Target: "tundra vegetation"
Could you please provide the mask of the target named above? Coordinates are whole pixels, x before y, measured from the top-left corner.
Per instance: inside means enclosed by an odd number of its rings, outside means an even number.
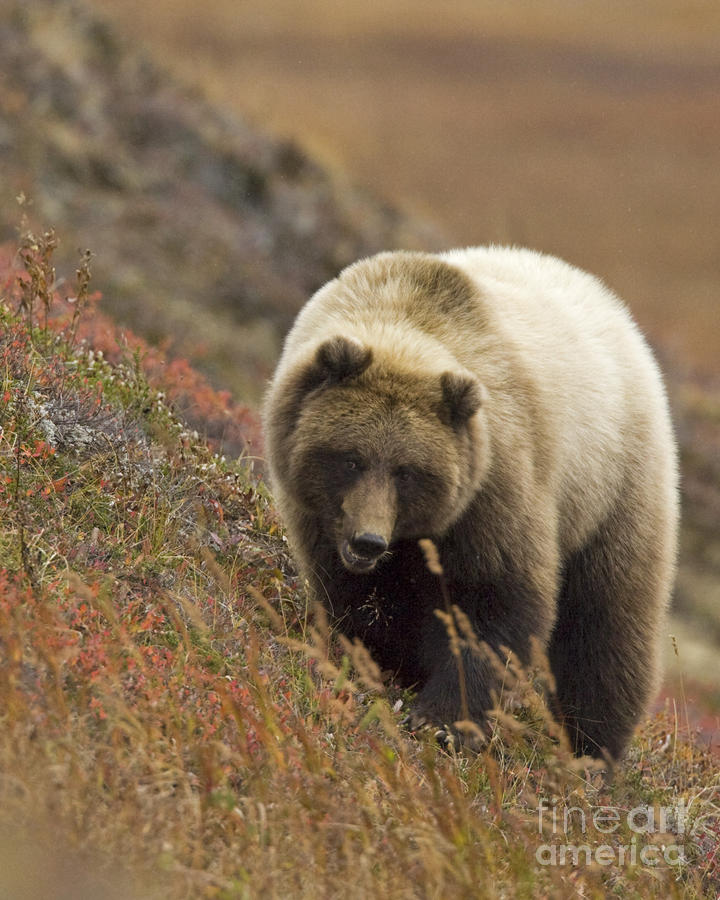
[[[713,897],[720,890],[718,760],[690,726],[681,690],[644,723],[625,760],[608,780],[586,760],[575,761],[547,712],[544,695],[553,688],[541,660],[530,673],[508,666],[488,747],[477,755],[446,752],[428,735],[409,736],[399,725],[411,698],[381,676],[363,650],[329,631],[320,612],[310,617],[265,485],[247,454],[227,460],[212,441],[199,436],[203,414],[251,436],[255,420],[182,363],[173,363],[103,317],[90,285],[89,256],[81,257],[75,284],[56,285],[54,232],[26,232],[2,253],[0,328],[0,508],[0,893],[8,896],[209,897],[292,896],[485,897],[604,896]],[[682,852],[646,866],[632,849],[678,847]],[[658,811],[654,827],[639,830],[625,814],[639,807]],[[601,807],[618,813],[612,833],[590,824]],[[551,809],[574,810],[566,828],[547,812]],[[556,843],[591,849],[552,857]]]

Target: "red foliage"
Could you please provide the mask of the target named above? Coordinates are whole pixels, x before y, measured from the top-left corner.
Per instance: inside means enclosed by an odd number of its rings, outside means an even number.
[[[228,391],[217,390],[183,358],[170,358],[163,349],[151,345],[127,329],[118,326],[97,307],[102,295],[95,291],[87,297],[88,303],[76,323],[76,339],[85,341],[94,351],[101,351],[110,363],[119,363],[137,355],[144,373],[152,387],[164,393],[168,401],[193,428],[207,437],[214,449],[237,455],[243,453],[256,458],[262,451],[260,421],[256,412],[247,406],[234,401]],[[20,268],[16,248],[10,244],[0,245],[0,287],[12,302],[21,303],[22,285],[27,283],[29,275]],[[76,313],[75,300],[66,286],[52,291],[52,305],[49,311],[49,325],[58,330],[69,329]]]

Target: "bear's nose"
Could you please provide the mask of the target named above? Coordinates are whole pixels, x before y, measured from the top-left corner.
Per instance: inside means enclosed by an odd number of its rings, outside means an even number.
[[[359,556],[367,558],[374,558],[379,556],[387,550],[388,545],[386,540],[380,535],[369,533],[364,533],[359,535],[355,535],[350,542],[351,550]]]

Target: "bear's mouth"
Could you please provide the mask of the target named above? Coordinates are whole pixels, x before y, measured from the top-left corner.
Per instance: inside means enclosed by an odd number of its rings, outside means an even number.
[[[339,554],[345,568],[354,573],[359,574],[366,574],[372,571],[383,554],[366,556],[359,554],[353,550],[348,540],[344,540],[340,543],[339,550]]]

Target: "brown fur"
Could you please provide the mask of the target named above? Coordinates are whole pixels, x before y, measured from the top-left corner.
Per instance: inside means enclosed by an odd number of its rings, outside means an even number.
[[[550,257],[493,248],[453,252],[442,257],[408,253],[384,254],[351,267],[308,302],[289,336],[265,405],[266,437],[273,485],[300,568],[344,631],[365,641],[381,664],[418,689],[415,716],[448,725],[461,717],[457,672],[443,627],[433,612],[442,604],[438,580],[427,568],[416,541],[429,537],[437,544],[451,598],[466,612],[479,638],[496,650],[505,645],[527,662],[533,637],[546,648],[556,679],[560,712],[576,751],[620,756],[654,689],[662,624],[673,575],[677,520],[675,454],[663,389],[651,355],[621,303],[594,279]],[[465,660],[469,713],[482,723],[497,677],[488,661],[470,653]]]

